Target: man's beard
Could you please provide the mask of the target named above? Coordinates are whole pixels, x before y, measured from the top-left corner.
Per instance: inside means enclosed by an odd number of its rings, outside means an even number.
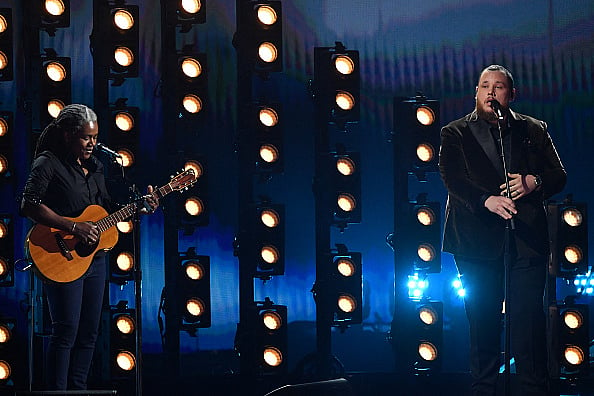
[[[477,104],[476,106],[476,110],[479,117],[479,118],[483,119],[487,121],[497,121],[498,118],[494,111],[490,111],[488,112],[486,111]]]

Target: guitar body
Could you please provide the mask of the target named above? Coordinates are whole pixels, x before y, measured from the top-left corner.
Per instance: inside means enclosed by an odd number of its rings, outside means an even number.
[[[100,250],[108,251],[115,246],[118,240],[118,231],[116,227],[112,227],[102,232],[98,242],[93,245],[87,245],[81,242],[73,235],[58,229],[37,224],[29,231],[25,243],[25,250],[28,257],[33,263],[37,273],[46,279],[54,282],[63,283],[71,282],[80,278],[89,268],[95,254]],[[77,218],[68,218],[76,222],[96,222],[109,215],[100,205],[90,205]],[[70,254],[66,254],[66,249]]]
[[[43,278],[52,282],[65,283],[75,281],[85,274],[90,266],[94,256],[100,250],[107,251],[111,249],[117,244],[119,235],[116,224],[132,216],[137,210],[137,201],[128,205],[109,215],[100,205],[90,205],[77,217],[68,219],[78,222],[93,222],[101,232],[98,242],[92,245],[87,245],[68,232],[38,224],[29,231],[25,243],[25,252],[37,273]],[[196,174],[191,167],[171,178],[170,182],[158,188],[151,193],[154,198],[159,199],[173,191],[181,191],[196,183]]]

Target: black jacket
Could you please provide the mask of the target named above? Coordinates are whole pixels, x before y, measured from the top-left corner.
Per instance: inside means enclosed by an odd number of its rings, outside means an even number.
[[[495,259],[502,255],[506,221],[483,206],[485,197],[500,194],[499,186],[505,182],[496,143],[491,134],[485,132],[476,111],[443,127],[441,131],[441,143],[439,163],[440,173],[448,192],[443,244],[443,251],[470,258]],[[547,130],[546,123],[531,117],[510,111],[509,124],[511,128],[511,163],[508,170],[512,173],[539,175],[543,182],[540,188],[516,201],[518,213],[515,217],[515,238],[518,251],[525,257],[545,256],[549,252],[548,233],[544,200],[561,191],[566,183],[566,174]]]

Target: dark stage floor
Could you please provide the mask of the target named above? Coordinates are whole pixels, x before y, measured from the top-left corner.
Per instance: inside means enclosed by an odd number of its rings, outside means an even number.
[[[236,376],[208,377],[198,377],[177,382],[177,389],[170,389],[166,383],[155,377],[145,378],[143,395],[176,395],[225,396],[229,395],[262,396],[276,390],[271,396],[407,396],[462,396],[469,395],[470,377],[467,373],[444,373],[440,375],[431,377],[415,377],[407,378],[389,373],[346,373],[344,377],[348,384],[337,384],[333,382],[284,382],[273,378],[247,379]],[[571,387],[565,382],[555,384],[557,395],[588,396],[594,396],[594,381],[589,381]],[[288,383],[294,384],[281,391],[277,389]],[[512,391],[511,396],[524,396],[520,392]],[[512,375],[512,390],[517,386]]]
[[[469,395],[470,376],[466,373],[443,373],[439,375],[427,377],[404,377],[391,373],[345,373],[344,380],[297,382],[289,379],[283,380],[274,377],[246,378],[239,375],[203,376],[197,375],[192,378],[181,378],[174,382],[159,373],[152,373],[143,377],[142,396],[236,396],[385,396],[464,396]],[[594,396],[594,380],[590,378],[577,384],[570,384],[566,381],[555,382],[555,395],[568,396]],[[69,393],[69,395],[111,395],[134,396],[136,391],[121,386],[117,392],[111,390]],[[57,392],[11,392],[3,393],[0,388],[0,394],[10,396],[24,396],[57,395]],[[525,396],[515,390],[515,377],[511,376],[512,389],[511,396]],[[504,395],[502,390],[497,395]],[[134,385],[130,381],[126,385]]]

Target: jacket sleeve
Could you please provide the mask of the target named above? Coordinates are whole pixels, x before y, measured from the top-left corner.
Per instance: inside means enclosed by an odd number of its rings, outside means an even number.
[[[563,189],[566,183],[566,172],[563,166],[550,136],[547,130],[546,122],[540,121],[532,134],[539,151],[538,156],[541,164],[536,168],[542,180],[542,188],[541,186],[542,198],[545,200],[558,193]]]
[[[456,200],[473,213],[478,213],[484,209],[484,202],[487,197],[497,193],[474,181],[471,175],[466,155],[463,146],[463,137],[460,129],[450,124],[442,128],[441,133],[441,143],[439,157],[439,166],[440,174],[450,197]]]

